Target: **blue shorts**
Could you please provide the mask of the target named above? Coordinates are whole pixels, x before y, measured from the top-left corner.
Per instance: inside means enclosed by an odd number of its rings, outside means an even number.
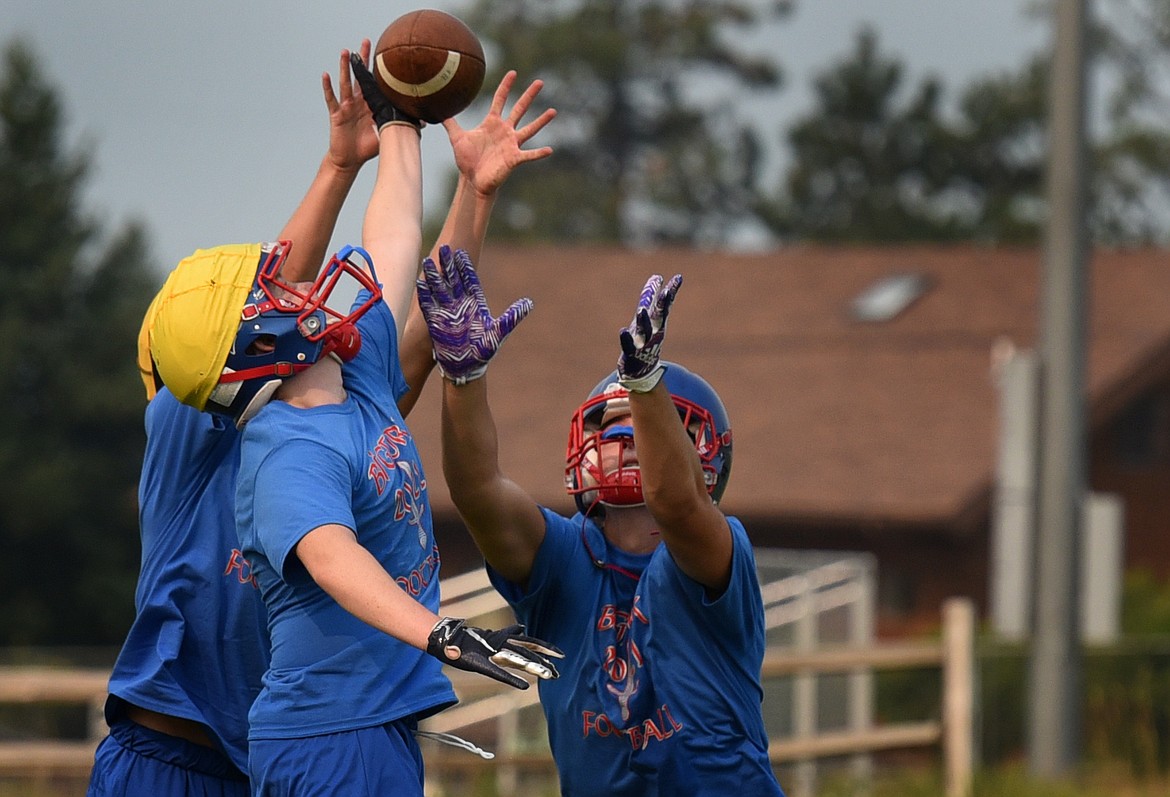
[[[401,720],[380,726],[295,739],[253,740],[249,742],[249,763],[255,794],[259,797],[384,797],[422,797],[424,776],[421,752],[413,733],[416,726],[414,721]]]
[[[161,797],[249,797],[249,785],[247,779],[222,752],[154,731],[127,720],[113,723],[108,736],[98,746],[86,797],[136,797],[140,795],[157,795]]]

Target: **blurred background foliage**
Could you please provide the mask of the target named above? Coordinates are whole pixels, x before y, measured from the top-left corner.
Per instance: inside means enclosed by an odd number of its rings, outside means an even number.
[[[459,12],[495,52],[488,62],[539,75],[547,82],[541,100],[559,110],[560,120],[541,136],[558,154],[541,169],[517,173],[500,201],[492,234],[500,239],[726,246],[748,234],[774,242],[805,241],[836,242],[979,241],[987,243],[1037,243],[1044,214],[1043,180],[1047,106],[1048,54],[1040,51],[1017,72],[989,74],[953,91],[931,76],[911,85],[903,58],[884,50],[874,30],[865,30],[814,80],[815,106],[781,131],[753,114],[755,97],[785,89],[782,52],[754,58],[744,41],[795,12],[792,2],[654,2],[475,0]],[[1094,238],[1105,245],[1170,241],[1170,216],[1165,212],[1170,186],[1170,121],[1166,83],[1158,78],[1170,64],[1170,7],[1164,0],[1099,0],[1092,35],[1094,84],[1102,97],[1092,124],[1093,183],[1091,220]],[[768,145],[779,142],[788,167],[769,179]],[[1033,13],[1048,13],[1042,2]]]
[[[17,43],[4,50],[0,75],[0,284],[0,395],[4,395],[4,411],[0,413],[0,639],[0,645],[112,643],[128,628],[137,567],[136,486],[143,445],[142,414],[144,400],[133,357],[135,336],[157,274],[145,248],[143,229],[132,226],[104,236],[78,202],[89,159],[84,151],[67,151],[62,141],[62,112],[54,89],[41,81],[33,53]]]
[[[1100,772],[1109,772],[1132,782],[1166,784],[1170,779],[1170,588],[1143,571],[1128,573],[1124,584],[1122,638],[1114,645],[1088,647],[1085,652],[1083,682],[1084,758]],[[989,634],[982,634],[977,644],[977,747],[982,765],[995,768],[1023,766],[1027,741],[1028,650],[1025,646],[999,643]],[[941,671],[934,669],[879,672],[876,676],[876,714],[879,722],[912,722],[941,717]],[[1032,791],[983,791],[987,794],[1032,793]]]

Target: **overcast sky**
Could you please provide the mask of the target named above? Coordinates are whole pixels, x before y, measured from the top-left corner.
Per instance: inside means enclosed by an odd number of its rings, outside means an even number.
[[[307,187],[324,152],[327,121],[318,79],[323,70],[336,70],[337,52],[367,36],[374,40],[395,16],[418,7],[458,8],[448,0],[419,5],[379,2],[293,3],[270,0],[157,0],[151,4],[126,0],[7,0],[0,27],[0,39],[27,36],[65,103],[70,141],[90,145],[94,158],[86,205],[109,230],[130,218],[142,219],[151,234],[154,255],[166,270],[197,247],[274,238]],[[951,100],[957,87],[976,74],[1019,67],[1028,53],[1049,44],[1050,31],[1024,16],[1025,0],[801,0],[789,21],[769,29],[767,47],[777,54],[789,80],[784,89],[759,106],[776,119],[775,136],[787,120],[810,109],[809,78],[851,50],[857,29],[867,22],[877,29],[883,51],[905,60],[915,79],[929,72],[943,78]],[[436,127],[424,131],[424,189],[427,208],[446,204],[443,176],[453,167],[444,131]],[[334,239],[337,246],[359,240],[361,211],[374,175],[370,167],[356,185]]]

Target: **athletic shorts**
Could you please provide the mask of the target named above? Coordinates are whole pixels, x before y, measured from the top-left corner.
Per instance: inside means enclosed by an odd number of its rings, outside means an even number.
[[[98,746],[86,797],[136,797],[150,795],[160,797],[249,797],[249,785],[247,779],[222,752],[154,731],[127,720],[113,723],[108,736]]]
[[[261,797],[422,797],[424,777],[421,752],[414,736],[415,722],[403,720],[373,727],[296,739],[252,740],[249,744],[249,766],[254,787],[253,794]]]

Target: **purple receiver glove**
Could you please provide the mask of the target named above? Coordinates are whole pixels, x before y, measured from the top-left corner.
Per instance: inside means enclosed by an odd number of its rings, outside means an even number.
[[[669,311],[682,281],[682,275],[676,275],[663,285],[663,276],[653,275],[646,283],[641,293],[635,316],[629,327],[621,330],[620,337],[622,353],[618,361],[617,370],[620,384],[631,392],[649,392],[660,380],[664,370],[660,362],[659,352],[664,339]]]
[[[467,253],[444,245],[439,252],[441,274],[431,257],[423,261],[423,276],[417,280],[418,302],[431,336],[435,362],[444,377],[458,386],[484,376],[489,361],[515,327],[532,310],[533,304],[529,298],[518,299],[497,319],[491,315],[475,270]]]

